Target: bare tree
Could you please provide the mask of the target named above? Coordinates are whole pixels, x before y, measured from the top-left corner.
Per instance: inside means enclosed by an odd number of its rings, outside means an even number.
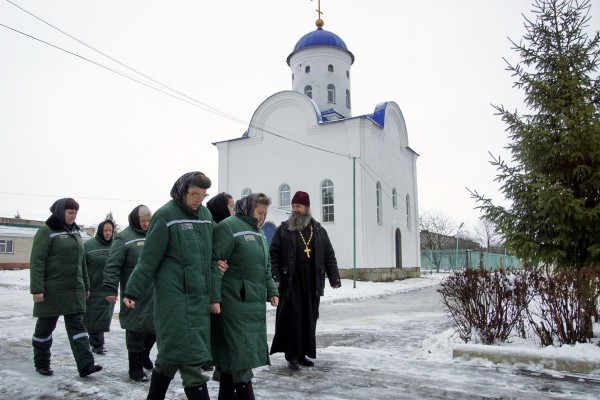
[[[491,250],[501,247],[503,240],[501,234],[497,231],[496,226],[493,222],[487,219],[483,218],[479,222],[474,229],[476,236],[478,240],[483,246],[487,252],[491,252]]]
[[[441,256],[438,250],[454,248],[456,239],[455,236],[458,226],[451,218],[439,211],[433,210],[434,211],[427,210],[420,212],[420,237],[422,250],[433,250],[430,254],[431,260],[436,267],[436,269],[439,273],[441,262]]]

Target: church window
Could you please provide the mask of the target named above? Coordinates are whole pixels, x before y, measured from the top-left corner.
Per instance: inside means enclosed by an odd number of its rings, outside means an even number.
[[[312,99],[312,86],[308,85],[304,87],[304,94],[308,97]]]
[[[279,188],[279,208],[290,210],[291,208],[290,187],[288,184],[282,184]]]
[[[376,197],[377,217],[377,221],[378,225],[383,223],[382,206],[382,190],[381,183],[378,181],[376,184]]]
[[[407,193],[406,198],[406,207],[407,223],[407,227],[409,231],[411,228],[411,212],[410,197]]]
[[[349,110],[351,108],[350,93],[350,91],[348,90],[346,90],[346,106]]]
[[[335,103],[335,86],[331,84],[330,83],[327,87],[327,97],[328,95],[327,101],[330,103]]]
[[[244,197],[248,195],[252,194],[252,192],[250,188],[246,188],[242,190],[241,197]]]
[[[349,70],[346,71],[347,78],[349,78]]]
[[[398,208],[398,204],[397,193],[396,188],[393,188],[392,193],[392,198],[393,208],[396,209]]]
[[[330,179],[325,179],[321,184],[321,192],[322,214],[322,222],[334,222],[334,190],[333,183]]]
[[[331,65],[328,65],[328,71],[330,72],[334,72],[334,68],[333,65],[329,64]]]
[[[310,73],[310,66],[306,66],[305,69],[305,73]]]

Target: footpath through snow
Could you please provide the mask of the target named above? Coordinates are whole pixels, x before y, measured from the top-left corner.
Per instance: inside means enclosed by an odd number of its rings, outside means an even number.
[[[297,374],[290,374],[281,355],[272,356],[272,366],[256,369],[257,398],[278,398],[283,394],[290,400],[311,396],[317,399],[396,398],[435,398],[483,398],[455,394],[470,386],[471,393],[479,393],[491,384],[484,381],[480,384],[460,380],[490,369],[510,371],[505,379],[524,379],[523,387],[531,386],[522,374],[548,376],[553,379],[582,381],[585,388],[578,396],[573,397],[573,388],[563,382],[555,383],[562,394],[546,398],[588,398],[589,385],[600,384],[600,348],[594,344],[585,344],[541,349],[531,340],[517,340],[501,346],[487,346],[462,343],[455,334],[447,315],[441,306],[435,287],[448,274],[430,274],[421,278],[385,283],[342,281],[342,287],[335,290],[327,288],[321,303],[322,314],[318,327],[318,354],[316,368]],[[43,377],[37,374],[32,364],[31,337],[36,320],[31,316],[32,300],[29,291],[29,271],[0,271],[0,399],[77,399],[146,398],[147,384],[130,382],[127,376],[127,356],[124,347],[124,333],[116,320],[106,337],[109,354],[95,357],[98,361],[105,369],[91,378],[78,378],[61,318],[55,332],[52,353],[53,377]],[[185,399],[180,379],[176,378],[171,385],[167,399]],[[532,388],[516,397],[508,397],[500,390],[495,398],[536,398],[537,388]],[[267,324],[269,340],[273,337],[274,310],[268,305]],[[338,395],[328,395],[332,384],[344,386],[346,381],[350,391]],[[411,313],[422,303],[432,303],[431,311]],[[401,383],[407,379],[421,384],[430,388],[410,389],[410,383]],[[360,306],[376,304],[373,315],[365,314]],[[208,388],[213,395],[218,391],[218,383],[211,381]],[[444,371],[469,371],[459,378]],[[404,293],[402,303],[386,301]],[[451,397],[438,397],[443,391],[457,391]],[[375,316],[387,307],[384,320]],[[406,395],[390,395],[399,391],[406,390]],[[400,375],[405,378],[393,383]]]

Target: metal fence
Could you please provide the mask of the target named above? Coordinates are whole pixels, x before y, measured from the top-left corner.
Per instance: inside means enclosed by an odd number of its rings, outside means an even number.
[[[447,249],[443,250],[421,250],[421,270],[458,270],[468,268],[482,268],[487,270],[506,269],[521,269],[523,265],[522,261],[516,257],[502,254],[496,254],[473,250],[467,250],[461,249],[457,251],[453,249]]]

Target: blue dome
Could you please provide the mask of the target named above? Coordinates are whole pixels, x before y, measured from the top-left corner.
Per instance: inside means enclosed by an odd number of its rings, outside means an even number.
[[[293,55],[299,51],[311,47],[321,46],[336,47],[341,49],[349,54],[351,58],[351,63],[354,63],[354,55],[348,50],[346,45],[342,39],[337,35],[331,32],[325,30],[320,27],[316,29],[316,30],[305,35],[297,42],[292,53],[288,56],[287,61],[288,65],[290,65],[290,60]]]

